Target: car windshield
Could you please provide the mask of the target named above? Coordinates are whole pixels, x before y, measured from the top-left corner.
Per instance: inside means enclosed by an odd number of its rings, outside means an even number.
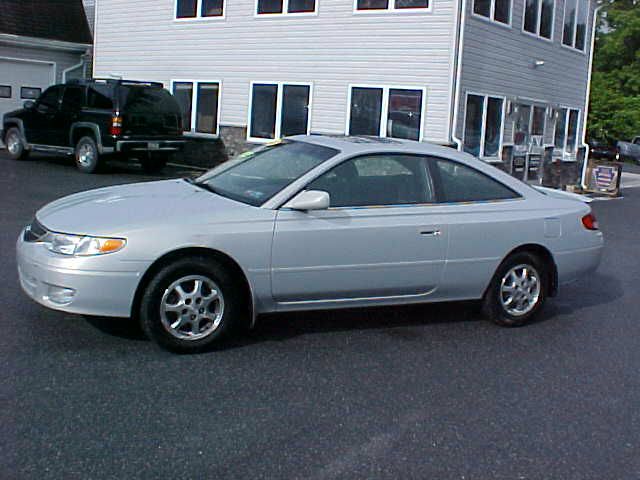
[[[261,205],[295,180],[340,152],[331,148],[308,143],[284,140],[240,155],[235,159],[212,170],[196,180],[197,184],[217,194],[255,206]]]

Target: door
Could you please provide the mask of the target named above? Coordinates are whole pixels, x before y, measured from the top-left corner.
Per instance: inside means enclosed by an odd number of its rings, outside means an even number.
[[[409,296],[427,296],[438,287],[446,255],[446,236],[440,215],[434,213],[430,203],[436,200],[427,160],[420,156],[392,154],[359,157],[345,161],[308,185],[306,189],[327,191],[331,198],[331,209],[305,212],[281,209],[277,216],[272,249],[272,291],[275,300],[280,303],[342,301]]]
[[[54,145],[57,117],[60,104],[60,98],[62,90],[62,86],[54,86],[47,89],[37,100],[34,107],[28,111],[24,121],[25,134],[28,142],[33,144],[48,145]]]
[[[50,63],[12,59],[0,58],[0,118],[8,112],[22,108],[24,101],[29,100],[33,100],[50,85],[55,82],[54,73],[54,65]]]
[[[58,111],[56,115],[56,120],[52,128],[52,145],[61,146],[71,146],[70,132],[72,124],[79,120],[79,115],[85,101],[85,89],[81,86],[65,86],[60,109]]]

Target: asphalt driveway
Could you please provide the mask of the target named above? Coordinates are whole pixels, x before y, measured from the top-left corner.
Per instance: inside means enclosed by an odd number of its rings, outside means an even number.
[[[181,357],[157,349],[127,320],[86,318],[49,311],[28,300],[18,286],[14,255],[15,238],[37,208],[59,196],[99,186],[163,178],[144,176],[135,169],[115,168],[102,175],[82,175],[67,160],[49,159],[12,163],[0,152],[0,278],[4,279],[0,297],[0,479],[226,479],[338,479],[640,479],[640,188],[628,190],[622,200],[593,203],[607,241],[603,263],[596,274],[561,289],[560,296],[550,301],[539,322],[521,329],[502,329],[480,319],[470,305],[445,305],[280,315],[261,318],[255,331],[211,353]],[[191,172],[172,169],[165,174],[183,177]]]

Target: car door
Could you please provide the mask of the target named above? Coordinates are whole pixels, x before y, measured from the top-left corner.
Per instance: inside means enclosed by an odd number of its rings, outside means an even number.
[[[362,301],[393,297],[414,296],[427,296],[438,287],[446,255],[446,232],[443,228],[441,215],[434,214],[431,207],[435,194],[426,159],[420,156],[402,154],[365,155],[347,160],[310,183],[305,189],[327,191],[332,199],[330,209],[304,212],[285,209],[280,209],[277,215],[272,249],[272,293],[276,302],[283,304]]]
[[[34,107],[30,109],[28,114],[25,119],[24,124],[27,141],[32,144],[53,145],[55,123],[59,108],[61,94],[62,90],[62,86],[53,86],[44,91],[35,103]]]
[[[66,85],[64,89],[60,108],[56,114],[56,120],[53,125],[51,133],[52,137],[52,145],[63,146],[70,146],[70,131],[72,124],[78,121],[80,112],[85,101],[85,96],[84,87],[76,85]]]

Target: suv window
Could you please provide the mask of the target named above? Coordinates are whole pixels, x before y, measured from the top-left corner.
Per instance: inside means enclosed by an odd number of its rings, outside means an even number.
[[[331,207],[336,207],[396,205],[428,203],[435,201],[433,185],[428,171],[426,158],[414,155],[392,154],[360,156],[344,162],[322,175],[307,186],[307,189],[328,191],[331,198]]]
[[[441,201],[446,202],[470,202],[479,201],[500,200],[518,198],[519,195],[506,186],[484,174],[470,167],[449,160],[436,159],[435,164],[439,177],[442,197]]]
[[[104,86],[96,85],[88,88],[87,95],[87,104],[89,108],[113,110],[114,108],[113,102],[110,96],[110,89]]]
[[[60,95],[62,88],[59,86],[54,86],[49,88],[38,98],[37,103],[38,107],[45,110],[54,109],[58,108]]]
[[[66,111],[75,111],[79,110],[83,107],[84,97],[84,92],[82,87],[72,86],[67,86],[64,91],[62,103],[62,109]]]

